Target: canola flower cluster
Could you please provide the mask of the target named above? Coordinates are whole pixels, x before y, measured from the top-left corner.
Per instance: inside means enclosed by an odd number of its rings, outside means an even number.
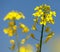
[[[8,25],[8,27],[3,29],[4,33],[8,35],[10,37],[14,36],[15,34],[16,36],[16,40],[18,39],[17,35],[18,36],[17,32],[18,28],[22,29],[22,32],[25,33],[29,32],[29,28],[25,25],[26,24],[20,23],[21,24],[17,26],[16,21],[16,20],[25,19],[25,17],[22,12],[13,11],[9,12],[4,18],[4,22],[6,20],[9,20]],[[14,50],[16,45],[15,42],[16,41],[12,39],[11,38],[10,43],[12,46],[8,48],[13,51]],[[24,43],[25,40],[23,38],[21,42],[23,42],[23,43],[20,44],[23,44]],[[17,43],[18,43],[20,42],[16,42]]]
[[[46,25],[48,23],[54,24],[54,21],[53,16],[56,16],[56,12],[51,10],[50,6],[45,4],[46,5],[36,6],[36,8],[34,9],[36,12],[32,14],[35,18],[36,16],[36,19],[39,18],[40,20],[40,24],[43,25],[41,24]],[[34,18],[35,23],[37,20],[35,20]]]
[[[24,20],[25,17],[22,12],[13,11],[9,12],[5,17],[4,20],[20,20],[22,17]]]
[[[5,34],[9,34],[7,35],[11,37],[16,33],[16,31],[18,27],[15,23],[15,20],[20,20],[22,17],[24,20],[25,16],[21,13],[23,12],[21,12],[12,11],[8,13],[4,18],[4,20],[10,20],[9,24],[8,22],[8,27],[7,28],[3,28],[5,29],[3,30]],[[22,23],[18,26],[21,28],[22,28],[22,32],[25,33],[29,32],[29,28],[25,25]]]

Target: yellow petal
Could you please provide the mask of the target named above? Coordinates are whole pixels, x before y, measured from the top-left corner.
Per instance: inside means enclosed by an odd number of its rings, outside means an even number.
[[[26,27],[21,31],[24,33],[25,33],[29,32],[29,28],[27,27]]]
[[[34,24],[32,27],[32,30],[37,30],[36,26]]]
[[[26,27],[25,24],[21,23],[20,24],[20,28],[25,28]]]
[[[33,9],[35,10],[39,10],[39,6],[37,6]]]
[[[3,30],[6,35],[8,33],[8,29],[6,28]]]
[[[23,18],[23,14],[20,12],[21,13],[14,11],[9,12],[5,17],[4,20],[9,20],[7,19],[12,20],[18,20],[22,18]]]
[[[50,32],[46,38],[45,43],[49,41],[54,35],[54,32],[51,32],[51,34]]]
[[[54,11],[53,10],[53,15],[56,16],[56,12]]]
[[[22,46],[20,48],[20,52],[26,52],[26,47]]]
[[[10,41],[11,44],[15,44],[15,42],[13,39],[11,40]]]
[[[15,24],[13,27],[14,30],[17,30],[17,26]]]

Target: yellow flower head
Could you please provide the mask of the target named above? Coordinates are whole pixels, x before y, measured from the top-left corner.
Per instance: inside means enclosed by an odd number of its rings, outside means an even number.
[[[24,29],[26,27],[25,24],[21,23],[20,24],[20,28]]]
[[[51,34],[50,32],[46,38],[45,43],[49,41],[54,35],[54,32],[51,32]]]
[[[18,20],[22,18],[24,19],[25,18],[23,14],[20,12],[13,11],[9,12],[5,17],[4,20]]]
[[[26,27],[21,31],[24,33],[25,33],[29,32],[29,28],[27,27]]]
[[[32,27],[32,30],[37,30],[36,26],[34,24]]]
[[[35,14],[34,12],[33,15],[35,17],[41,17],[41,19],[39,20],[41,20],[40,24],[43,25],[41,24],[46,25],[48,23],[54,24],[54,21],[53,16],[56,16],[56,12],[51,10],[50,6],[45,4],[44,4],[40,6],[38,6],[33,10],[36,10]],[[36,20],[35,19],[35,21],[36,21]]]
[[[17,30],[17,26],[15,24],[13,27],[13,30]]]
[[[21,52],[26,52],[26,47],[25,46],[21,46],[19,50]]]
[[[12,40],[10,40],[10,44],[15,44],[15,42],[12,38]]]
[[[14,34],[13,30],[10,28],[6,28],[3,30],[5,34],[8,34],[8,36],[12,37]]]

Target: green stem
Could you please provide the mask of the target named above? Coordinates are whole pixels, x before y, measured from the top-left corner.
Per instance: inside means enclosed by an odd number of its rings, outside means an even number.
[[[18,52],[21,52],[19,50],[19,46],[18,35],[16,31],[16,41],[18,49]]]
[[[16,35],[15,33],[16,37],[16,43],[18,48],[18,52],[20,52],[19,49],[20,45],[19,44],[18,34],[16,29],[16,33],[15,31]],[[15,25],[16,25],[15,19],[14,21]]]
[[[41,33],[40,42],[40,52],[41,52],[42,48],[42,44],[43,36],[44,25],[42,25]]]

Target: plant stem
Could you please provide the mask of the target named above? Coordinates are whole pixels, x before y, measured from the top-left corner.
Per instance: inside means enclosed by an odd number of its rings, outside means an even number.
[[[19,50],[19,46],[18,35],[16,31],[16,41],[18,49],[18,52],[21,52]]]
[[[40,42],[40,52],[41,52],[42,48],[42,44],[43,36],[44,25],[42,25],[41,33]]]
[[[19,46],[18,34],[16,29],[15,36],[16,34],[16,45],[18,48],[18,52],[20,52],[19,49],[20,44]],[[15,25],[16,25],[16,21],[14,20]]]

